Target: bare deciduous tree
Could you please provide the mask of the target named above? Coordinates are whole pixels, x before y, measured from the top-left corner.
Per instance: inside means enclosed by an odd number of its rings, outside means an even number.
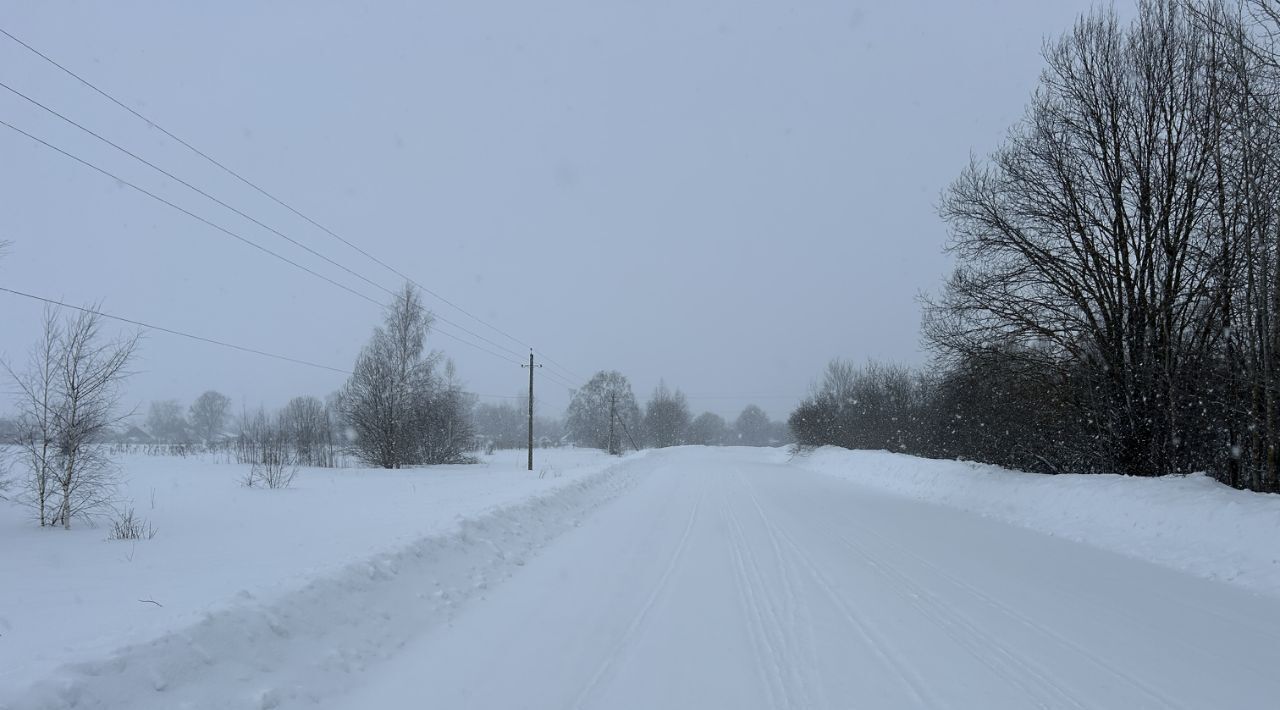
[[[188,420],[191,431],[198,440],[208,444],[214,442],[223,432],[230,409],[231,401],[227,396],[215,391],[211,390],[203,393],[193,402],[189,409]]]
[[[190,437],[190,427],[185,415],[185,410],[176,399],[152,401],[149,406],[146,421],[147,432],[159,442],[174,444],[187,442]]]
[[[973,164],[948,191],[941,210],[952,229],[951,248],[961,264],[941,300],[932,305],[927,335],[944,354],[967,355],[997,348],[1038,358],[1064,373],[1077,362],[1098,375],[1091,396],[1095,424],[1111,459],[1100,464],[1124,471],[1158,473],[1188,470],[1194,464],[1181,432],[1194,427],[1198,411],[1185,386],[1202,374],[1227,325],[1214,305],[1222,249],[1207,220],[1212,207],[1214,150],[1211,121],[1216,78],[1209,34],[1172,0],[1140,2],[1138,19],[1125,28],[1112,10],[1099,10],[1081,19],[1073,30],[1046,50],[1047,66],[1026,117],[987,162]]]
[[[1210,470],[1231,485],[1280,491],[1280,239],[1280,60],[1280,4],[1270,0],[1142,0],[1134,20],[1122,24],[1113,10],[1094,10],[1045,50],[1046,68],[1026,115],[995,154],[970,166],[945,194],[942,209],[959,267],[940,297],[927,304],[925,334],[940,356],[931,377],[915,377],[917,393],[903,400],[913,378],[832,366],[822,387],[790,417],[800,443],[888,446],[885,412],[898,412],[903,450],[930,455],[971,458],[1040,471],[1105,471],[1144,475]]]
[[[474,421],[477,435],[487,443],[498,449],[515,449],[526,443],[527,411],[522,411],[518,405],[506,402],[497,404],[481,403],[475,407]]]
[[[388,310],[384,325],[378,328],[361,353],[339,400],[345,422],[354,432],[353,451],[365,463],[386,468],[399,468],[408,465],[471,462],[468,452],[475,442],[470,419],[471,398],[463,393],[449,364],[442,378],[434,370],[441,356],[426,349],[426,339],[432,319],[414,288],[407,283]]]
[[[309,396],[294,397],[280,414],[280,425],[299,465],[305,466],[332,467],[336,464],[334,452],[333,432],[328,409],[318,398]]]
[[[690,421],[690,415],[685,395],[677,389],[673,392],[667,388],[664,382],[660,382],[646,406],[644,424],[647,440],[656,448],[675,446],[686,443],[687,431]]]
[[[711,412],[704,412],[692,420],[687,431],[687,439],[689,444],[708,446],[718,446],[723,444],[727,437],[727,426],[723,417]]]
[[[617,371],[602,371],[597,373],[581,388],[575,392],[566,413],[566,427],[570,436],[580,446],[604,449],[614,453],[620,452],[629,431],[632,436],[638,434],[642,425],[640,410],[627,378]],[[610,414],[613,410],[616,418],[611,423]]]
[[[811,395],[790,415],[789,424],[798,444],[802,446],[836,445],[848,448],[884,450],[920,453],[924,442],[924,415],[929,402],[929,385],[923,378],[904,367],[874,363],[859,368],[843,360],[835,360],[829,364],[822,380]]]
[[[768,446],[771,442],[773,430],[772,424],[768,416],[759,406],[752,404],[745,407],[734,422],[734,443],[743,446]]]
[[[30,351],[26,370],[17,373],[7,361],[4,367],[17,388],[17,398],[19,435],[17,440],[21,467],[27,471],[22,480],[23,493],[22,500],[31,506],[40,525],[52,524],[54,506],[56,471],[58,467],[58,437],[56,408],[62,405],[57,388],[60,331],[57,311],[50,306],[43,313],[42,338]]]
[[[290,487],[298,472],[298,462],[292,450],[282,416],[271,417],[261,408],[255,415],[242,417],[240,434],[238,440],[240,463],[249,463],[250,469],[241,482],[247,487],[263,487],[273,489]]]
[[[140,336],[134,335],[104,342],[100,334],[102,318],[96,311],[86,311],[65,320],[59,344],[59,402],[57,424],[59,462],[57,484],[60,491],[60,504],[53,521],[69,529],[72,518],[92,516],[110,504],[115,482],[115,471],[105,449],[98,445],[111,428],[125,418],[117,413],[120,393],[119,386],[128,374],[127,368],[135,353]]]
[[[24,430],[21,445],[27,475],[27,501],[33,508],[41,525],[61,525],[68,529],[73,519],[91,517],[110,508],[115,488],[115,470],[102,441],[111,428],[125,418],[118,413],[119,389],[135,352],[140,336],[133,335],[106,342],[101,335],[102,316],[90,309],[60,321],[55,311],[46,311],[42,341],[32,350],[28,370],[17,374],[8,364],[4,365],[18,385]]]

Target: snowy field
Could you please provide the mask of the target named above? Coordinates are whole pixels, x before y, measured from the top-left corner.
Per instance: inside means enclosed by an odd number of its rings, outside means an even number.
[[[485,568],[495,554],[519,557],[558,527],[559,520],[543,521],[610,495],[601,473],[616,461],[594,450],[539,450],[534,473],[525,470],[525,452],[501,451],[477,465],[391,471],[372,469],[302,469],[292,488],[280,490],[248,489],[239,484],[248,467],[216,461],[212,456],[186,458],[132,455],[121,458],[126,481],[122,494],[158,531],[152,540],[109,542],[107,526],[75,525],[71,531],[36,528],[27,509],[0,502],[0,706],[32,682],[43,681],[52,706],[73,705],[83,680],[147,654],[138,644],[164,649],[178,631],[188,640],[221,635],[198,642],[212,665],[233,656],[248,663],[258,656],[244,646],[264,623],[272,634],[291,635],[290,623],[320,624],[360,610],[342,608],[371,602],[360,582],[394,575],[408,557],[446,553],[466,562],[463,569],[441,569],[417,592],[428,592],[436,602],[466,595],[503,571],[502,559]],[[475,532],[487,517],[540,496],[550,507],[505,516],[489,533]],[[479,555],[467,547],[467,533],[479,540],[528,532],[530,540],[483,541]],[[168,683],[162,663],[149,672],[146,683],[159,689]],[[293,605],[305,594],[319,616],[289,619],[288,615],[309,613]],[[351,643],[395,638],[394,630],[372,632],[368,638],[348,637]],[[422,584],[421,575],[404,584]]]
[[[154,541],[106,543],[103,529],[33,530],[18,507],[1,507],[0,708],[482,708],[978,708],[1273,708],[1280,686],[1270,660],[1280,640],[1279,497],[1233,492],[1198,477],[1145,480],[1103,476],[1038,476],[878,452],[820,451],[800,458],[772,449],[680,447],[615,459],[582,450],[544,453],[546,477],[528,474],[518,453],[503,453],[480,466],[398,471],[307,470],[290,491],[245,490],[240,466],[189,459],[130,457],[128,493],[159,531]]]

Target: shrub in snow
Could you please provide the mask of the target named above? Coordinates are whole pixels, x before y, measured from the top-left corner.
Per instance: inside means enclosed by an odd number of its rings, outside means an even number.
[[[251,463],[251,467],[242,482],[247,487],[262,487],[276,489],[289,487],[296,476],[298,467],[288,440],[288,435],[280,421],[270,419],[264,411],[260,410],[253,418],[245,420],[239,439],[241,462]]]
[[[279,425],[299,465],[331,468],[336,466],[332,418],[330,409],[317,398],[309,396],[302,396],[293,398],[278,416]]]
[[[243,484],[247,487],[263,487],[273,489],[288,488],[298,473],[298,467],[282,459],[253,463],[250,470],[243,480]]]
[[[109,540],[146,540],[153,539],[157,532],[151,524],[143,518],[136,516],[134,509],[131,507],[126,510],[118,511],[113,516]]]

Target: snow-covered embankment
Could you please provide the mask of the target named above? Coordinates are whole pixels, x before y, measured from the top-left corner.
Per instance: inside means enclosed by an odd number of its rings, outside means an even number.
[[[234,487],[234,466],[167,459],[167,474],[145,470],[159,462],[134,462],[133,491],[182,475],[192,477],[161,497],[160,509],[182,505],[213,513],[228,502],[208,496],[228,495],[257,513],[224,509],[224,527],[208,527],[201,519],[160,519],[160,536],[135,545],[138,558],[160,558],[152,569],[156,582],[172,580],[174,596],[155,594],[166,606],[142,604],[138,568],[116,557],[132,553],[130,543],[102,542],[103,530],[84,531],[85,540],[56,539],[63,531],[37,531],[52,539],[37,543],[65,547],[46,556],[42,567],[23,570],[25,591],[47,583],[53,603],[44,605],[0,593],[10,632],[0,637],[4,657],[14,660],[0,687],[0,708],[270,707],[311,701],[344,692],[366,665],[392,655],[406,640],[450,619],[459,604],[484,598],[488,585],[507,577],[543,546],[630,485],[639,470],[632,461],[565,451],[544,479],[508,464],[415,471],[305,471],[296,491],[250,491]],[[87,559],[79,574],[108,576],[77,582],[78,605],[61,604],[52,592],[61,567],[86,551],[91,555],[108,554],[113,564],[97,568]],[[243,555],[243,573],[220,583],[206,569],[220,544]],[[116,613],[128,615],[153,611],[158,619],[144,636],[95,618]],[[194,527],[204,542],[185,551],[161,542],[192,533]],[[24,639],[44,652],[35,662],[21,653]],[[57,649],[37,639],[42,627],[62,641]],[[303,529],[264,539],[266,529]],[[20,555],[0,551],[9,568]],[[65,659],[52,673],[45,670],[58,655]]]
[[[984,516],[1176,568],[1206,578],[1225,581],[1265,594],[1280,596],[1280,496],[1233,490],[1203,475],[1146,478],[1093,474],[1039,475],[967,462],[932,460],[881,451],[851,451],[827,446],[812,453],[794,456],[793,463],[807,469],[828,474],[883,491],[970,511]]]

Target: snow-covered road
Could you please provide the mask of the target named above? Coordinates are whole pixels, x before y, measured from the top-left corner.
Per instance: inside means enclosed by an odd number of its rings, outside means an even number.
[[[465,606],[449,624],[415,639],[392,659],[369,671],[359,690],[327,704],[332,708],[759,708],[1274,708],[1280,693],[1274,655],[1280,648],[1280,602],[1241,589],[945,507],[895,497],[788,465],[777,456],[745,450],[679,449],[651,454],[649,472],[628,492],[549,545],[516,574]]]

